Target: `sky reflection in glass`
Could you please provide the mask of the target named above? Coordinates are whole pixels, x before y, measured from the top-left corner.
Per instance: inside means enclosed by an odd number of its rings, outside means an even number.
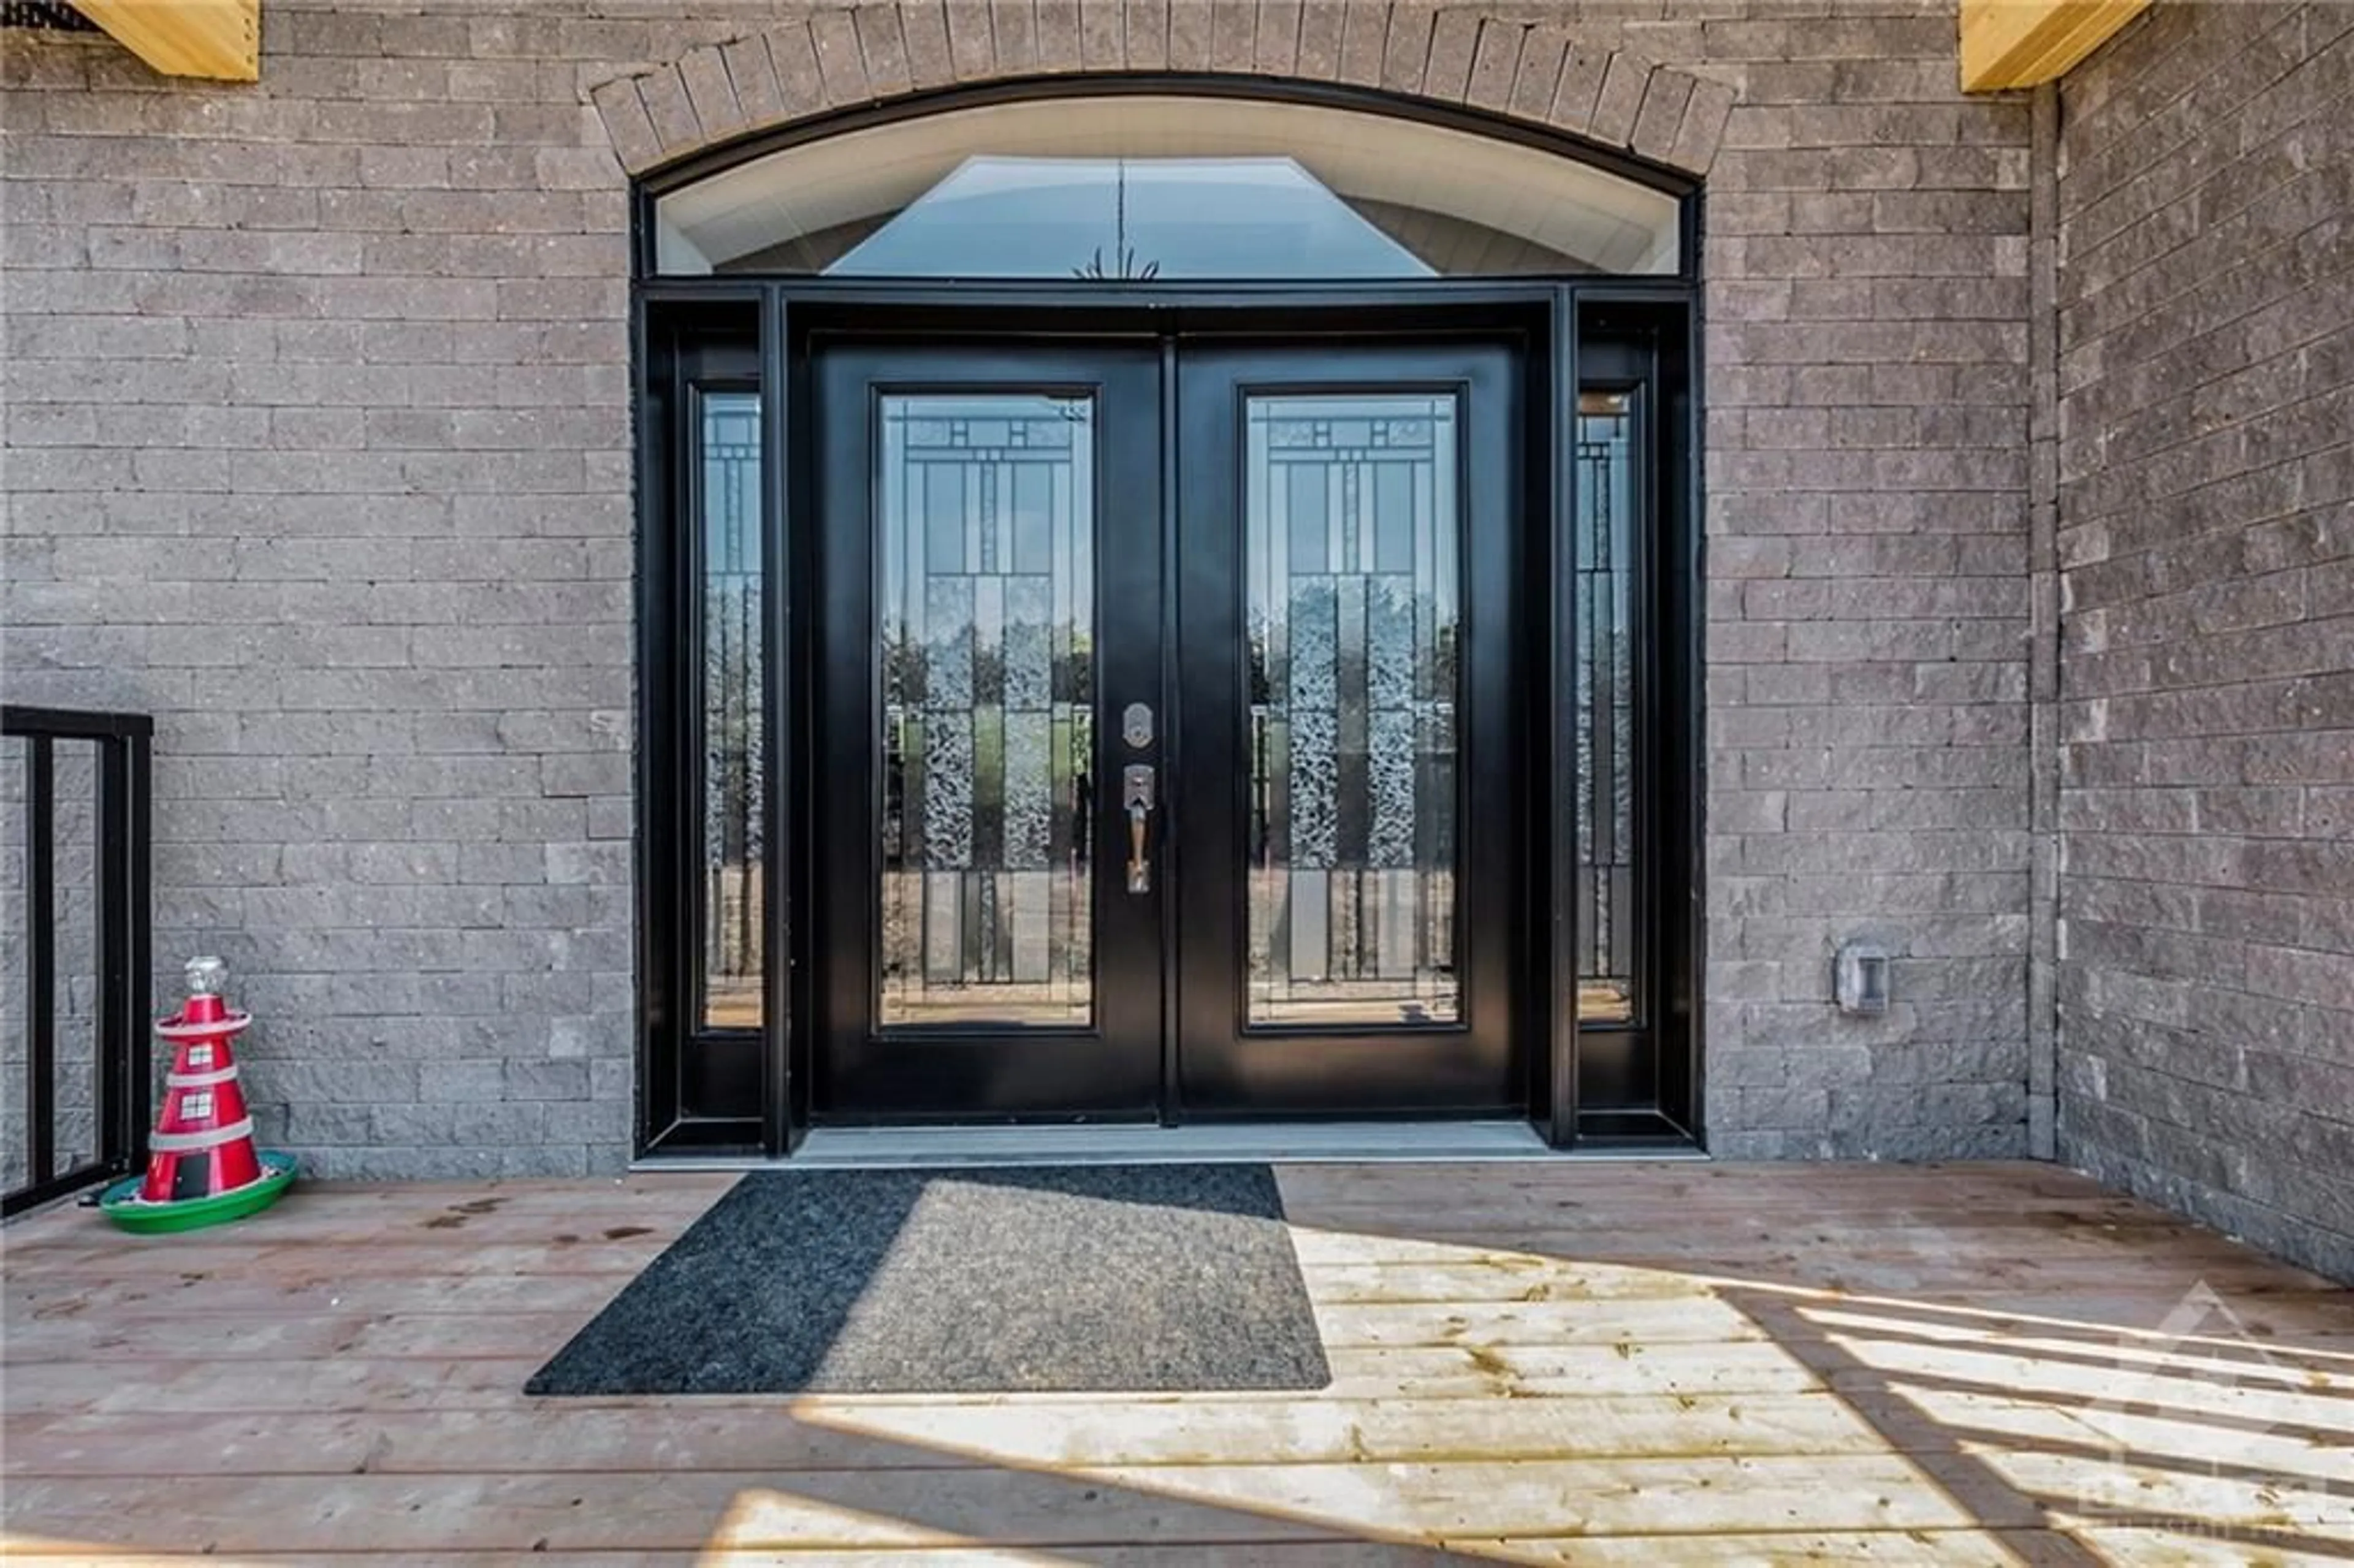
[[[1287,157],[1102,159],[973,157],[825,270],[831,275],[998,278],[1082,277],[1126,280],[1420,278],[1436,274]]]

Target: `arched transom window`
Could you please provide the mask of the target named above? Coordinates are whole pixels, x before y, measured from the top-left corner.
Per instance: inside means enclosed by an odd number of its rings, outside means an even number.
[[[659,196],[655,206],[657,268],[667,275],[753,272],[901,278],[1200,280],[1384,280],[1452,275],[1672,274],[1681,267],[1680,203],[1675,195],[1553,151],[1417,120],[1324,104],[1156,92],[1036,99],[970,107],[894,121],[785,147]]]

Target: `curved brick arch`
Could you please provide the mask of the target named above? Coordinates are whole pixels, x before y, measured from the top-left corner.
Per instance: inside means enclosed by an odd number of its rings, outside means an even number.
[[[1211,4],[1204,0],[1074,0],[1057,6],[863,0],[722,44],[696,48],[675,62],[599,85],[591,96],[623,168],[636,175],[762,131],[826,113],[963,85],[1060,75],[1181,74],[1350,86],[1482,111],[1619,150],[1693,176],[1708,174],[1736,95],[1727,84],[1580,40],[1576,29],[1466,8],[1401,3],[1301,4],[1295,0]]]

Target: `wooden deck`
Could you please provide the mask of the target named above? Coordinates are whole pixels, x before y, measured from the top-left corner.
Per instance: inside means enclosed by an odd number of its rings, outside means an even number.
[[[313,1187],[252,1223],[196,1236],[130,1241],[84,1210],[41,1214],[5,1232],[5,1556],[92,1561],[491,1563],[810,1562],[1360,1564],[1448,1559],[1588,1563],[2251,1562],[2354,1557],[2354,1296],[2052,1168],[1546,1163],[1288,1167],[1280,1179],[1336,1379],[1318,1395],[736,1398],[540,1402],[517,1392],[527,1375],[725,1188],[720,1175],[560,1183]]]

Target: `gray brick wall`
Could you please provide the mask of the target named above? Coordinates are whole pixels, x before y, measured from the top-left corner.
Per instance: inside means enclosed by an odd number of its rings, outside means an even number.
[[[2,672],[12,698],[145,707],[159,715],[159,995],[188,949],[223,950],[258,1012],[250,1075],[269,1134],[337,1174],[610,1170],[626,1152],[631,1072],[631,584],[625,181],[620,165],[802,108],[978,76],[1087,68],[1298,71],[1553,119],[1708,173],[1708,1111],[1713,1148],[1728,1155],[2010,1155],[2026,1150],[2028,108],[1956,93],[1951,5],[1884,3],[1299,4],[917,5],[772,32],[784,4],[270,0],[258,89],[158,82],[102,39],[13,37],[5,44],[5,588]],[[1832,948],[1866,935],[1898,951],[1895,1011],[1866,1023],[1828,1005]]]
[[[2059,1131],[2062,1158],[2325,1271],[2354,1278],[2354,5],[2161,5],[2066,81],[2060,154],[2062,643],[2062,938]]]
[[[1835,7],[1809,17],[1766,6],[1754,18],[1659,23],[1664,37],[1699,42],[1741,91],[1708,185],[1707,309],[1708,1108],[1713,1150],[1725,1155],[1917,1157],[2026,1152],[2025,1015],[2029,851],[2026,732],[2029,119],[2023,101],[1962,101],[1954,90],[1954,16],[1946,7]],[[1851,938],[1882,940],[1895,954],[1893,1010],[1880,1020],[1847,1020],[1828,1005],[1833,950]]]

